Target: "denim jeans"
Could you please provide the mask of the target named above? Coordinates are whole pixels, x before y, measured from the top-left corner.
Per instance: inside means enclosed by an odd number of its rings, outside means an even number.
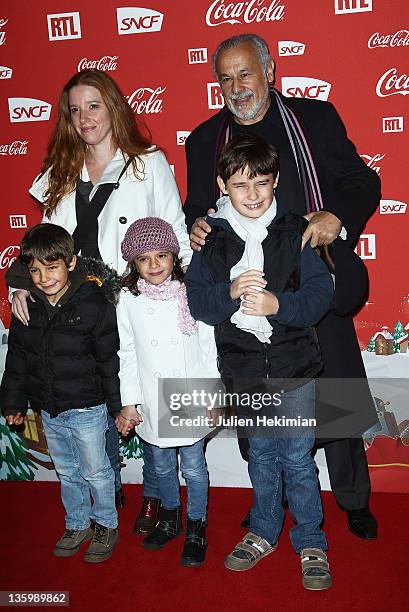
[[[119,452],[119,437],[115,422],[115,418],[110,414],[108,413],[107,417],[108,421],[108,428],[106,434],[106,450],[112,468],[113,468],[115,479],[115,490],[117,491],[121,488],[121,484]]]
[[[61,497],[66,513],[66,529],[82,530],[88,528],[91,518],[104,527],[116,528],[118,523],[115,502],[114,474],[106,452],[105,437],[107,426],[107,410],[105,404],[86,409],[72,409],[61,413],[53,419],[45,410],[41,412],[44,430],[50,455],[61,483]],[[92,508],[90,496],[92,495],[93,503]]]
[[[152,448],[151,444],[142,441],[143,443],[143,496],[148,497],[160,499],[160,494],[158,480],[155,470],[154,460]]]
[[[209,481],[207,468],[204,455],[204,441],[203,439],[190,446],[179,447],[179,451],[182,474],[186,481],[188,498],[187,507],[187,515],[191,520],[205,519],[207,510],[208,492]],[[180,506],[180,497],[178,473],[177,448],[160,448],[151,444],[152,452],[162,505],[166,509],[173,509]]]
[[[323,519],[322,508],[315,462],[310,454],[314,443],[314,427],[303,427],[297,436],[292,432],[285,437],[272,426],[270,435],[249,437],[249,473],[254,492],[254,505],[250,514],[250,531],[263,538],[271,544],[276,544],[282,529],[284,518],[282,503],[283,477],[290,511],[296,525],[290,530],[290,538],[293,547],[298,554],[303,548],[312,547],[327,549],[326,538],[320,527]],[[280,415],[290,418],[314,418],[315,410],[315,391],[314,380],[301,387],[288,391],[282,395],[282,403],[278,411]]]

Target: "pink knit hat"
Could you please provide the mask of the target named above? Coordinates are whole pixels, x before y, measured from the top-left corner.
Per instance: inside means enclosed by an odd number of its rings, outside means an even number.
[[[157,217],[147,217],[136,220],[128,227],[121,245],[121,250],[123,259],[129,262],[134,260],[137,256],[150,251],[168,251],[178,255],[180,248],[177,238],[171,225],[162,219]]]

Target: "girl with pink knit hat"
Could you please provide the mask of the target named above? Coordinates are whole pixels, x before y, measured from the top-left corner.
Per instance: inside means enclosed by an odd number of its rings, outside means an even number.
[[[162,502],[156,527],[142,541],[144,548],[154,550],[163,548],[168,542],[181,534],[182,530],[177,458],[177,448],[179,452],[182,473],[186,481],[188,494],[185,541],[181,559],[183,565],[191,567],[203,564],[207,547],[205,534],[208,492],[208,474],[203,449],[204,437],[210,428],[180,429],[165,434],[160,430],[159,399],[160,379],[173,379],[218,378],[213,329],[193,319],[188,308],[183,272],[178,258],[179,244],[172,226],[161,218],[147,217],[136,221],[130,225],[121,244],[122,256],[128,263],[128,272],[123,281],[124,286],[117,310],[118,326],[120,338],[120,375],[122,410],[116,421],[119,432],[126,436],[135,426],[137,433],[151,449]]]

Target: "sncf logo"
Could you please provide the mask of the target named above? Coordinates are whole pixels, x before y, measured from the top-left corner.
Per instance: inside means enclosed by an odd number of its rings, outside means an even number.
[[[117,8],[117,19],[118,33],[119,35],[152,32],[157,32],[161,30],[164,15],[157,11],[145,8],[129,7],[123,7],[121,8]]]
[[[0,79],[9,79],[12,77],[12,73],[13,71],[11,68],[3,66],[0,66]]]
[[[49,39],[51,41],[74,39],[81,38],[80,16],[79,12],[71,12],[73,13],[53,14],[47,15]]]
[[[221,109],[224,105],[224,101],[219,83],[207,83],[207,87],[208,109]]]
[[[282,77],[282,94],[291,97],[317,99],[327,101],[328,99],[331,88],[331,84],[327,82],[318,79],[307,77]]]
[[[401,214],[405,213],[407,208],[407,204],[403,202],[399,201],[389,200],[381,200],[380,203],[379,210],[380,214]]]
[[[362,234],[359,239],[358,244],[355,250],[358,255],[361,259],[376,259],[376,234]]]
[[[367,12],[372,11],[372,0],[334,0],[335,8],[335,14],[343,14],[363,12]]]
[[[278,50],[279,56],[286,56],[303,55],[305,50],[305,44],[300,42],[292,41],[278,41]]]
[[[9,98],[8,101],[10,122],[21,122],[44,121],[49,120],[52,106],[48,103],[40,100],[28,98]]]
[[[187,138],[190,134],[192,132],[186,131],[177,131],[176,133],[176,137],[177,145],[184,145]]]

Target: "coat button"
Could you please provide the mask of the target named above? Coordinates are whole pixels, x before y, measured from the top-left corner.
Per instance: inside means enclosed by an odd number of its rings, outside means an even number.
[[[157,378],[161,378],[161,373],[157,371],[157,372],[154,373],[154,377]]]
[[[158,346],[158,341],[156,339],[152,339],[154,340],[151,340],[151,345],[154,346]]]
[[[122,224],[126,224],[127,222],[127,218],[122,216],[119,218],[119,222]]]
[[[154,309],[150,307],[150,308],[147,309],[147,313],[151,315],[154,314]]]
[[[177,345],[179,342],[180,341],[176,338],[172,338],[171,340],[171,344],[173,345]]]

